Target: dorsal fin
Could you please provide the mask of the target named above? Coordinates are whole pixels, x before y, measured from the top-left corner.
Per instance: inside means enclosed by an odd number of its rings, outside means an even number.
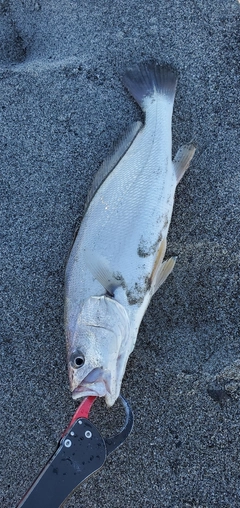
[[[95,176],[93,180],[92,185],[89,191],[85,205],[85,213],[87,209],[94,196],[104,181],[117,165],[121,159],[125,154],[133,142],[143,125],[141,121],[137,121],[128,129],[125,135],[116,145],[112,154],[105,159],[101,165]]]

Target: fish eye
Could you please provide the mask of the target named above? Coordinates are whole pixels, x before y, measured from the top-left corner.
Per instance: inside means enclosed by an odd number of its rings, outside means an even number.
[[[80,352],[76,353],[76,352],[72,355],[71,356],[70,361],[73,368],[77,369],[82,367],[83,366],[85,362],[85,358],[83,354]]]

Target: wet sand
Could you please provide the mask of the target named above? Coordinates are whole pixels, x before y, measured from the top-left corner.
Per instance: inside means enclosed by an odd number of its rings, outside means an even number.
[[[58,440],[76,408],[69,392],[63,324],[64,269],[76,227],[80,224],[86,196],[94,174],[116,141],[133,121],[143,118],[141,112],[120,81],[124,69],[132,63],[153,59],[173,65],[180,72],[173,118],[173,154],[181,144],[194,139],[198,147],[190,168],[178,187],[168,242],[168,254],[178,254],[174,272],[154,297],[141,325],[136,347],[130,358],[122,386],[122,393],[131,403],[135,416],[134,430],[124,445],[110,457],[102,470],[83,484],[65,504],[66,508],[146,507],[175,508],[236,508],[240,506],[239,443],[240,352],[239,347],[239,27],[240,4],[237,0],[213,1],[114,1],[90,2],[80,1],[6,0],[0,4],[1,150],[1,206],[3,221],[1,245],[2,261],[2,314],[1,327],[2,353],[2,481],[1,508],[14,507],[55,449]],[[109,424],[109,417],[118,413],[106,409],[103,402],[97,401],[91,417],[105,431],[113,432],[118,422]]]

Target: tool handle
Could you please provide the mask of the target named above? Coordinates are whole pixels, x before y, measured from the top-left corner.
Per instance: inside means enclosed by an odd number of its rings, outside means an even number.
[[[56,451],[19,504],[17,508],[59,508],[63,502],[79,484],[97,470],[104,464],[107,454],[105,443],[103,439],[96,428],[88,419],[80,418],[69,428],[67,433],[60,442]]]

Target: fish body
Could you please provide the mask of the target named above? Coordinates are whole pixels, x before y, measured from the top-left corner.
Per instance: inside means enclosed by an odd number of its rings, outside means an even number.
[[[171,272],[175,263],[174,257],[163,262],[166,246],[166,240],[172,213],[176,186],[187,168],[194,154],[195,148],[192,144],[182,146],[172,162],[172,140],[171,127],[173,107],[177,78],[174,70],[151,63],[139,65],[127,72],[124,79],[125,84],[145,112],[145,123],[136,122],[110,157],[103,163],[96,176],[88,196],[83,219],[67,263],[65,287],[65,324],[67,341],[70,385],[74,398],[90,395],[104,396],[110,407],[118,397],[128,358],[134,347],[141,321],[153,295]]]

